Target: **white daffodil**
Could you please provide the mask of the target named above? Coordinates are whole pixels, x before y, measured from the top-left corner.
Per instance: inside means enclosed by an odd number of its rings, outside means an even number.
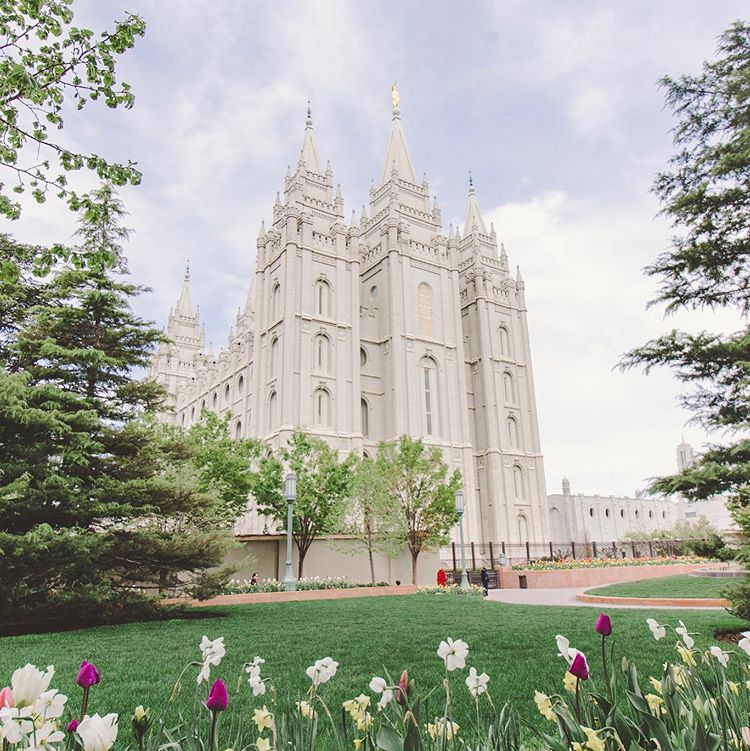
[[[738,645],[749,657],[750,655],[750,631],[742,632],[741,635],[742,638],[739,640]]]
[[[489,676],[485,673],[478,675],[475,667],[470,667],[469,676],[466,678],[465,682],[472,696],[476,698],[487,691],[487,686],[489,682]]]
[[[564,658],[568,664],[571,665],[579,651],[571,647],[568,639],[562,635],[556,635],[556,643],[558,650],[558,655]]]
[[[369,684],[369,688],[373,693],[380,694],[386,690],[387,686],[387,682],[383,678],[375,676],[371,680]]]
[[[266,662],[262,657],[256,656],[253,661],[253,662],[246,665],[245,670],[251,677],[255,676],[255,677],[259,676],[261,671],[261,666]]]
[[[724,667],[726,668],[728,664],[729,660],[729,654],[717,646],[712,646],[709,650],[710,654]]]
[[[312,706],[309,702],[302,700],[304,701],[297,702],[296,706],[302,717],[308,719],[313,719],[317,716]]]
[[[60,693],[56,690],[50,690],[42,693],[37,699],[33,706],[34,714],[44,719],[56,719],[62,716],[68,697]]]
[[[91,716],[86,716],[78,725],[75,732],[79,735],[83,743],[84,751],[108,751],[114,744],[118,734],[117,714],[111,713],[102,717],[98,713]]]
[[[204,635],[199,646],[202,656],[203,664],[200,672],[197,678],[197,683],[208,682],[210,678],[210,667],[219,665],[225,654],[224,637],[220,637],[214,640],[210,640]]]
[[[392,700],[394,696],[393,690],[387,688],[383,692],[381,697],[377,704],[379,710],[383,710]]]
[[[57,751],[55,745],[65,740],[65,733],[58,729],[55,723],[49,722],[45,722],[29,736],[30,744],[25,751]]]
[[[47,690],[55,671],[53,666],[48,666],[46,672],[41,671],[31,664],[27,664],[25,667],[15,670],[11,679],[11,690],[16,706],[21,707],[33,705],[40,695]]]
[[[329,681],[335,674],[339,663],[328,657],[327,657],[317,661],[311,666],[307,668],[306,673],[311,680],[314,686],[320,685]]]
[[[252,691],[254,697],[258,697],[256,696],[264,695],[266,691],[266,687],[264,682],[259,675],[251,675],[249,679],[248,678],[248,683]]]
[[[274,725],[274,717],[272,713],[268,711],[265,704],[262,709],[255,709],[253,715],[253,720],[257,727],[259,732],[261,732],[265,729],[272,729]]]
[[[652,618],[648,618],[646,621],[654,637],[657,641],[665,637],[666,633],[666,628],[663,626],[657,623],[657,621]]]
[[[683,622],[680,619],[679,623],[679,627],[675,628],[675,632],[681,637],[685,645],[688,649],[692,649],[695,643],[693,639],[689,634]]]
[[[449,637],[446,641],[441,641],[437,653],[440,658],[444,660],[447,670],[451,671],[464,668],[469,649],[468,644],[459,639],[455,641]]]
[[[5,742],[11,745],[16,744],[34,730],[34,721],[32,716],[33,708],[28,706],[23,708],[13,707],[5,707],[0,710],[0,734]]]

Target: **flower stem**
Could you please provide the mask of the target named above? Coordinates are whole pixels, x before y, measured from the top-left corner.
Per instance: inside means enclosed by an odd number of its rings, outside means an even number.
[[[604,677],[607,690],[607,694],[610,695],[610,684],[607,667],[606,658],[605,637],[606,636],[602,635],[601,643],[601,647],[603,668]]]
[[[90,687],[85,687],[83,690],[83,694],[81,712],[81,720],[83,720],[86,714],[88,705]]]
[[[580,679],[576,676],[575,693],[576,717],[579,723],[581,722],[580,713],[580,706],[579,689]]]
[[[212,714],[211,720],[209,736],[209,741],[208,745],[209,751],[217,751],[217,734],[216,732],[218,720],[218,711],[212,711],[211,716]]]

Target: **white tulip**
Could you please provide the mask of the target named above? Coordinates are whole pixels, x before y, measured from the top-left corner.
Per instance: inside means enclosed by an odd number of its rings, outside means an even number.
[[[98,714],[87,716],[78,724],[76,731],[83,743],[84,751],[108,751],[113,746],[117,736],[118,729],[117,722],[118,718],[117,714],[111,713],[103,717]]]
[[[41,694],[47,690],[54,674],[54,667],[49,665],[45,673],[28,663],[25,667],[15,670],[11,679],[11,690],[16,706],[21,707],[34,704]]]
[[[444,660],[447,670],[452,671],[456,669],[463,669],[465,666],[465,661],[468,655],[469,648],[467,643],[459,639],[455,641],[449,637],[446,641],[441,641],[437,654]]]

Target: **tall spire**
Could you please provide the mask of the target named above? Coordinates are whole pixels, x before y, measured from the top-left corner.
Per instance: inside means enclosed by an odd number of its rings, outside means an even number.
[[[464,229],[464,235],[471,233],[476,225],[476,230],[482,234],[486,235],[488,234],[477,203],[474,186],[473,185],[473,179],[470,171],[469,176],[469,196],[467,217]]]
[[[381,186],[389,180],[393,169],[397,171],[400,177],[412,183],[416,183],[416,176],[403,129],[401,124],[400,109],[400,98],[394,81],[391,91],[392,105],[392,124],[381,181]]]
[[[175,311],[175,315],[192,316],[193,312],[190,295],[189,286],[190,274],[189,261],[188,259],[181,292]]]
[[[300,161],[307,169],[307,170],[316,174],[321,174],[320,166],[317,152],[313,136],[313,123],[311,113],[310,101],[308,99],[307,115],[305,122],[305,133],[300,157]]]

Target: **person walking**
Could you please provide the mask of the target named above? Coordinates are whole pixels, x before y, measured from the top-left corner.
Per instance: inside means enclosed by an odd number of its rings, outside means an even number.
[[[490,581],[489,572],[486,567],[483,567],[481,573],[481,580],[484,591],[483,593],[485,597],[488,595],[489,585]]]
[[[445,587],[447,582],[447,575],[444,569],[440,568],[437,573],[437,585],[441,587]]]

